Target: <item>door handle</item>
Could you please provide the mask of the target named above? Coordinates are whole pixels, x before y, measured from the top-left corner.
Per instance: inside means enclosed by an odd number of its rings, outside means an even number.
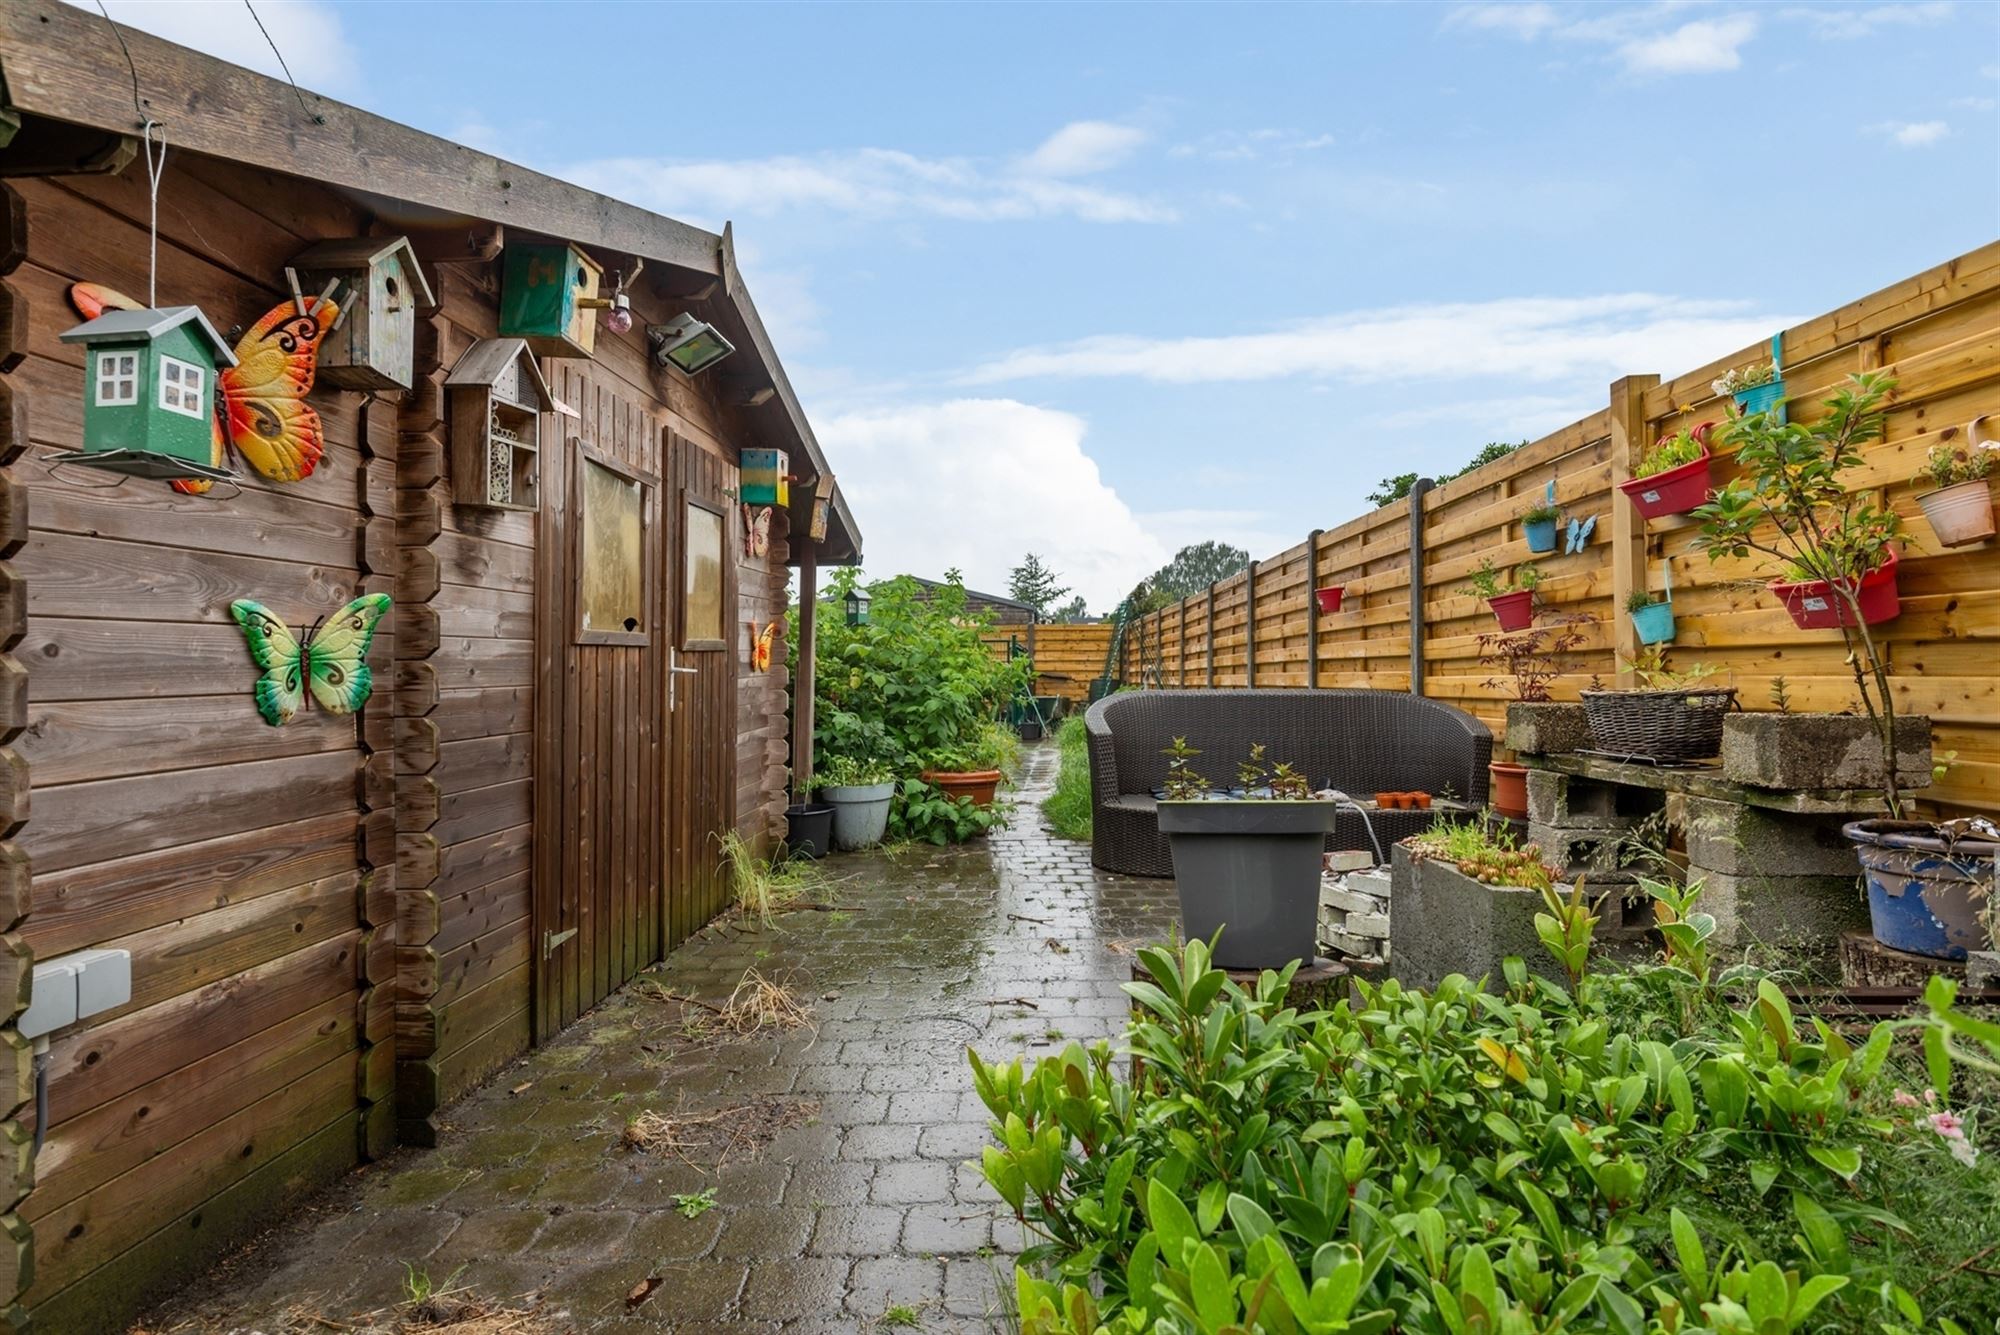
[[[677,709],[677,688],[679,675],[699,675],[699,668],[679,666],[677,662],[677,650],[670,648],[669,675],[669,697],[668,708],[670,713]]]

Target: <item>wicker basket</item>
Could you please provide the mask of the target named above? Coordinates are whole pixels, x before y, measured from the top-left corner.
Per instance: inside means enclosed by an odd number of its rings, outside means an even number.
[[[1580,694],[1588,716],[1595,750],[1659,761],[1691,761],[1711,758],[1719,754],[1724,716],[1733,708],[1737,691],[1733,688],[1587,691]]]

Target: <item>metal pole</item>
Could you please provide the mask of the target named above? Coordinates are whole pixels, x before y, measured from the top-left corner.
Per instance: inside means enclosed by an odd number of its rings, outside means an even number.
[[[1207,589],[1206,628],[1206,686],[1210,689],[1215,688],[1215,608],[1216,592],[1215,583],[1211,582]]]
[[[1317,541],[1323,531],[1315,527],[1308,535],[1307,542],[1306,618],[1307,688],[1316,689],[1319,684],[1318,646],[1319,642],[1319,615],[1317,593]]]
[[[1424,578],[1425,532],[1423,498],[1436,484],[1430,479],[1420,477],[1412,487],[1408,498],[1410,507],[1409,568],[1410,640],[1410,692],[1418,697],[1424,695]]]
[[[1254,688],[1256,683],[1256,576],[1260,562],[1252,561],[1246,570],[1246,640],[1245,685],[1246,689]]]

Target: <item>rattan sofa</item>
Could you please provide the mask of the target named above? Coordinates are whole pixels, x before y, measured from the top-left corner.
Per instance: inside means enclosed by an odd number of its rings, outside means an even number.
[[[1228,784],[1253,743],[1265,743],[1267,762],[1289,762],[1317,788],[1332,787],[1363,801],[1384,790],[1452,793],[1477,807],[1486,803],[1492,734],[1480,720],[1448,704],[1402,693],[1361,689],[1313,690],[1145,690],[1114,695],[1092,704],[1085,717],[1093,790],[1092,863],[1105,870],[1143,876],[1172,875],[1169,841],[1157,830],[1156,793],[1165,783],[1168,762],[1162,752],[1177,735],[1204,754],[1192,766],[1217,786]],[[1372,812],[1375,836],[1384,846],[1430,826],[1435,811]],[[1361,814],[1343,809],[1327,841],[1330,850],[1371,848]]]

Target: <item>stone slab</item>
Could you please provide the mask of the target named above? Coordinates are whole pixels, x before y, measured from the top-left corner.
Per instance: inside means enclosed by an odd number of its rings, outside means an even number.
[[[1504,746],[1518,754],[1561,754],[1588,748],[1591,744],[1591,734],[1585,709],[1581,704],[1562,702],[1513,702],[1507,708]]]
[[[1882,787],[1885,777],[1876,725],[1864,715],[1752,713],[1734,714],[1725,719],[1720,760],[1723,775],[1732,781],[1768,789],[1868,789]],[[1923,788],[1932,782],[1931,723],[1925,716],[1902,716],[1895,723],[1898,781],[1905,788]]]

